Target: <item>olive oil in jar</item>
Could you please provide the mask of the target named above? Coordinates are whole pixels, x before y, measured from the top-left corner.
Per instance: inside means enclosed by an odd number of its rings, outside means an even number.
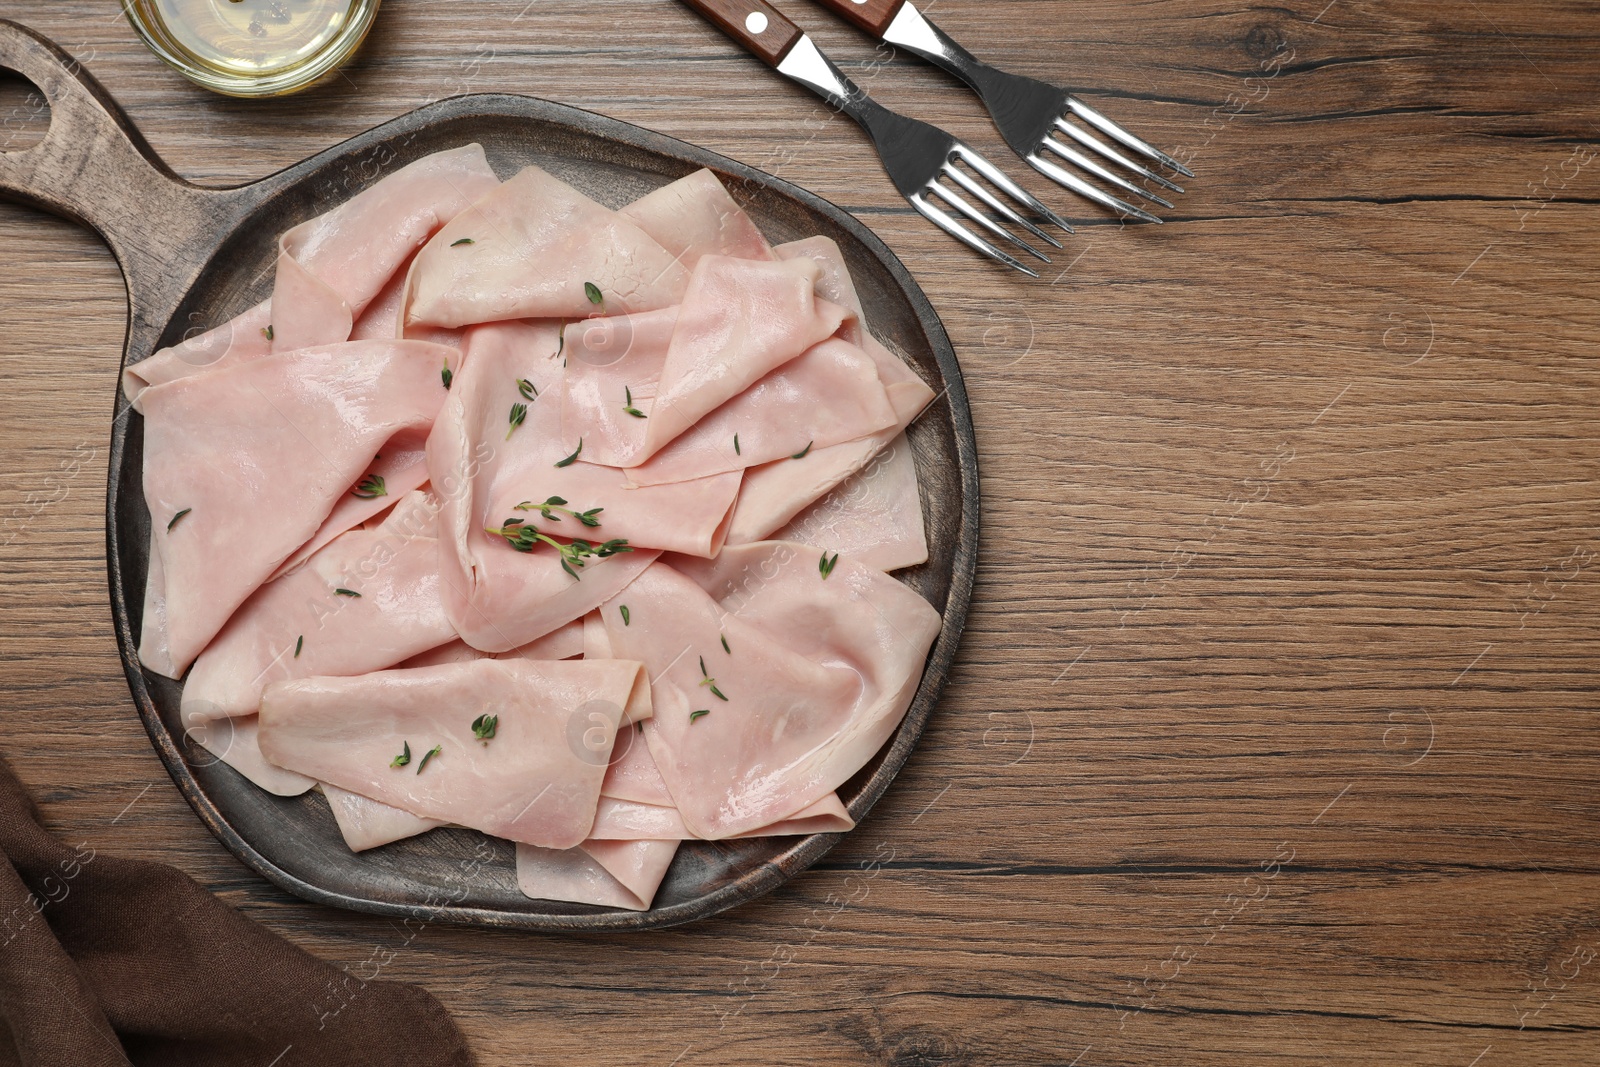
[[[124,5],[131,22],[158,55],[197,83],[231,96],[275,96],[305,88],[338,67],[354,51],[370,27],[379,0],[131,0]]]

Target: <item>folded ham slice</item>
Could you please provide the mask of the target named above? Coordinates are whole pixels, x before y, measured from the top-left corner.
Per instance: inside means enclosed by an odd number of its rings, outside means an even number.
[[[338,500],[313,537],[282,563],[273,575],[275,579],[300,566],[316,552],[342,534],[380,516],[427,481],[426,454],[426,430],[412,429],[401,432],[384,444],[370,467]]]
[[[274,291],[280,311],[274,322],[271,299],[207,334],[157,352],[123,372],[124,393],[139,411],[142,389],[201,371],[296,348],[342,341],[351,335],[351,319],[358,318],[412,254],[441,226],[499,184],[479,145],[474,144],[424,157],[387,176],[335,208],[286,232],[282,237]]]
[[[261,358],[169,382],[145,391],[143,491],[152,517],[151,563],[143,613],[140,658],[146,669],[178,678],[244,600],[316,533],[338,500],[368,467],[383,444],[403,431],[424,429],[432,422],[445,395],[438,368],[457,357],[454,350],[424,342],[351,342]]]
[[[694,572],[694,579],[659,561],[631,584],[622,599],[600,611],[614,654],[643,661],[652,679],[654,718],[644,734],[668,790],[690,833],[712,840],[748,833],[794,816],[830,794],[870,759],[899,723],[915,691],[940,621],[938,613],[912,591],[872,568],[843,559],[827,579],[819,572],[820,551],[805,546],[763,543],[728,548],[714,561],[677,560]],[[618,608],[626,601],[631,621],[623,625]]]
[[[313,556],[304,567],[266,585],[251,596],[196,661],[184,685],[181,708],[187,728],[209,719],[255,714],[264,688],[274,681],[317,676],[353,676],[387,668],[456,638],[444,610],[439,589],[436,504],[426,493],[414,492],[399,502],[381,526],[348,531]]]
[[[580,318],[596,310],[585,286],[598,288],[605,312],[636,312],[679,303],[688,276],[673,256],[629,219],[606,208],[539,168],[529,165],[442,228],[415,259],[407,286],[405,324],[453,327],[517,318]]]
[[[827,549],[886,572],[927,562],[928,550],[914,457],[903,433],[869,463],[773,535],[773,540],[792,541]]]
[[[323,782],[321,787],[343,838],[352,852],[360,852],[415,836],[446,824],[441,820],[427,819]]]
[[[711,170],[701,169],[657,190],[622,209],[619,213],[629,218],[677,259],[686,268],[691,270],[704,255],[721,255],[750,260],[770,260],[775,258],[771,246],[754,223],[732,198]]]
[[[679,847],[676,841],[585,842],[582,847],[560,851],[519,844],[517,848],[517,874],[519,889],[532,898],[574,902],[633,911],[647,911]]]
[[[778,461],[746,470],[740,499],[728,529],[727,544],[741,544],[771,538],[791,520],[862,469],[905,430],[936,396],[908,365],[874,338],[863,321],[859,297],[835,242],[820,236],[779,246],[775,251],[783,259],[804,259],[818,266],[817,294],[846,308],[852,315],[841,325],[841,336],[858,344],[873,359],[897,417],[893,427],[853,441],[813,450],[803,465]],[[897,490],[903,495],[908,492],[903,485]]]
[[[461,635],[473,646],[491,652],[513,648],[578,618],[613,596],[649,564],[658,548],[707,556],[718,549],[740,484],[736,473],[646,489],[629,488],[622,470],[567,460],[558,433],[563,389],[559,363],[549,357],[562,346],[556,326],[509,323],[475,327],[467,333],[463,370],[428,442],[432,485],[443,488],[442,545],[446,610]],[[560,540],[627,540],[633,550],[586,563],[575,578],[566,572],[555,549],[541,543],[527,553],[514,550],[504,537],[486,532],[518,519]],[[558,496],[568,511],[588,512],[600,507],[598,527],[586,527],[569,513],[517,510],[521,503],[539,504]],[[523,410],[517,426],[509,420],[514,406]],[[526,396],[518,381],[528,382]]]
[[[626,370],[640,374],[636,382],[619,381],[618,364],[573,357],[566,368],[573,401],[566,406],[562,422],[563,438],[569,452],[582,440],[587,462],[622,467],[638,467],[706,415],[836,331],[846,316],[846,310],[815,297],[814,286],[820,270],[812,261],[760,262],[705,255],[698,261],[674,323],[665,354],[645,346],[645,337],[635,328],[620,325],[616,331],[632,338]],[[630,405],[641,414],[636,416],[624,410]]]
[[[474,828],[510,840],[561,850],[584,842],[592,826],[611,741],[626,707],[649,702],[649,686],[638,662],[486,660],[376,673],[356,678],[317,678],[275,683],[264,692],[260,716],[262,753],[275,764],[419,816]],[[499,716],[493,737],[485,741],[475,736],[473,724],[482,714]],[[603,743],[592,743],[590,733],[603,736]]]
[[[806,459],[816,449],[867,437],[897,425],[897,413],[879,379],[874,361],[858,347],[840,339],[830,337],[770,373],[702,419],[644,464],[628,470],[631,483],[648,486],[708,476],[790,458]]]

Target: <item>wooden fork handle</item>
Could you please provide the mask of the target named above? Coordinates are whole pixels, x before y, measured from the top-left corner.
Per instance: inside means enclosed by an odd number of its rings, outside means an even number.
[[[770,66],[776,67],[803,34],[799,28],[765,0],[682,0],[685,4],[699,13]]]
[[[881,37],[895,17],[905,0],[817,0],[820,5],[839,15],[859,28],[877,37]]]

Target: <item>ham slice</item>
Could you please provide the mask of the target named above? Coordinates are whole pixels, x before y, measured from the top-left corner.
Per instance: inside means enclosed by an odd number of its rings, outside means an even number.
[[[360,852],[415,836],[446,824],[440,820],[428,819],[323,782],[322,788],[343,838],[352,852]]]
[[[387,668],[452,640],[456,635],[443,609],[439,590],[436,504],[426,493],[414,492],[398,503],[384,523],[372,530],[352,530],[333,541],[298,570],[261,588],[250,597],[195,662],[184,686],[181,708],[186,727],[211,719],[255,714],[264,688],[274,681],[317,676],[353,676]]]
[[[583,615],[616,594],[654,559],[654,548],[708,556],[721,546],[726,521],[738,493],[739,475],[730,474],[646,489],[630,489],[621,470],[579,462],[558,466],[565,458],[559,435],[562,395],[559,363],[549,358],[560,346],[556,326],[509,323],[475,327],[468,332],[462,372],[431,435],[428,450],[432,482],[443,489],[442,544],[446,608],[455,627],[470,644],[486,651],[501,651],[521,645]],[[556,550],[544,544],[527,553],[516,551],[500,536],[485,532],[518,519],[562,540],[628,540],[633,551],[589,561],[575,578],[563,570]],[[558,496],[572,512],[599,509],[599,527],[583,527],[573,515],[516,509],[523,502],[541,503]],[[509,416],[514,404],[526,408],[522,424],[512,428]],[[528,399],[519,391],[518,380],[526,380],[538,399]]]
[[[597,716],[613,735],[626,707],[649,702],[649,688],[639,663],[626,661],[487,660],[381,672],[357,678],[316,678],[274,683],[264,693],[260,716],[262,753],[273,763],[420,816],[474,828],[494,836],[555,849],[571,848],[585,840],[593,823],[611,738],[598,749],[588,744],[589,716]],[[471,725],[482,714],[498,715],[497,731],[489,741],[477,740]],[[403,766],[390,765],[409,747],[411,757]]]
[[[618,382],[618,366],[585,359],[569,359],[567,377],[573,400],[567,404],[562,422],[563,438],[569,452],[582,440],[587,462],[623,467],[640,465],[702,418],[837,330],[847,314],[841,307],[815,298],[814,285],[820,271],[809,259],[777,264],[706,255],[697,262],[663,356],[654,346],[647,349],[637,323],[620,325],[617,332],[634,337],[625,368],[640,375],[635,383]],[[632,391],[633,406],[643,417],[626,413],[628,394],[618,384]]]
[[[677,841],[594,842],[586,842],[582,847],[560,851],[519,844],[517,848],[517,877],[520,890],[527,896],[539,899],[566,901],[634,911],[647,911],[678,849]]]
[[[694,578],[659,561],[632,583],[626,593],[631,623],[622,625],[616,604],[600,612],[614,653],[644,662],[652,680],[654,717],[645,734],[653,757],[689,832],[712,841],[748,833],[790,818],[826,797],[866,763],[896,728],[917,688],[928,650],[939,629],[939,615],[915,593],[876,570],[842,559],[827,580],[819,574],[819,551],[800,545],[760,543],[728,548],[715,561],[678,560]],[[710,691],[713,683],[727,700]]]
[[[691,270],[704,255],[721,255],[750,260],[770,260],[775,258],[772,248],[755,224],[733,199],[711,171],[701,169],[655,191],[622,209],[619,213],[629,218],[687,268]]]
[[[680,301],[688,277],[672,256],[628,218],[618,215],[537,167],[529,166],[481,199],[439,231],[415,259],[407,285],[405,324],[452,327],[517,318],[580,318],[596,310],[586,291],[586,284],[598,287],[606,312],[632,312],[669,306]]]
[[[393,507],[396,501],[427,483],[426,431],[407,429],[385,443],[371,466],[339,499],[314,536],[280,565],[272,577],[276,579],[300,566],[320,549],[348,530],[358,527]],[[382,484],[382,493],[377,493],[377,484],[369,479],[379,479]]]
[[[268,761],[259,746],[259,719],[255,715],[201,721],[187,731],[188,738],[205,749],[263,790],[278,796],[299,796],[317,785],[314,779],[279,767]]]
[[[708,415],[642,465],[627,471],[631,483],[646,486],[697,478],[796,457],[805,460],[813,450],[867,437],[896,425],[898,416],[879,378],[873,359],[853,344],[834,338],[825,340],[775,370]]]
[[[819,501],[808,508],[772,537],[776,540],[792,541],[827,549],[886,572],[927,562],[928,550],[914,458],[904,433],[860,470]]]
[[[244,600],[315,534],[342,495],[367,468],[382,445],[404,430],[421,430],[431,423],[445,395],[437,368],[456,357],[453,350],[421,342],[348,342],[257,359],[172,381],[146,390],[143,490],[152,518],[151,563],[144,607],[140,655],[145,668],[178,678]]]
[[[268,299],[224,323],[168,348],[153,353],[145,359],[123,370],[122,387],[134,410],[143,411],[141,397],[144,389],[178,379],[214,366],[223,366],[271,354],[272,344],[267,337],[267,328],[271,322],[271,303]]]
[[[342,341],[351,335],[351,325],[343,319],[357,317],[434,231],[499,184],[479,145],[473,144],[422,158],[385,177],[339,206],[286,232],[282,237],[274,291],[280,312],[275,323],[270,299],[211,332],[156,353],[124,371],[122,388],[135,408],[140,410],[143,389],[212,367],[219,367],[298,347]]]

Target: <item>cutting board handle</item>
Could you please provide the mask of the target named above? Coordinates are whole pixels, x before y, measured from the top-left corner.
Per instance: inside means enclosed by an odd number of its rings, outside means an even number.
[[[130,304],[130,352],[138,341],[155,341],[150,334],[161,329],[192,280],[195,246],[212,247],[219,227],[231,228],[243,206],[234,191],[203,189],[182,181],[159,159],[114,101],[73,57],[43,37],[14,22],[0,19],[0,65],[29,80],[43,94],[50,108],[49,130],[40,142],[18,152],[0,152],[0,197],[19,200],[83,223],[103,236],[118,260],[128,285]]]

